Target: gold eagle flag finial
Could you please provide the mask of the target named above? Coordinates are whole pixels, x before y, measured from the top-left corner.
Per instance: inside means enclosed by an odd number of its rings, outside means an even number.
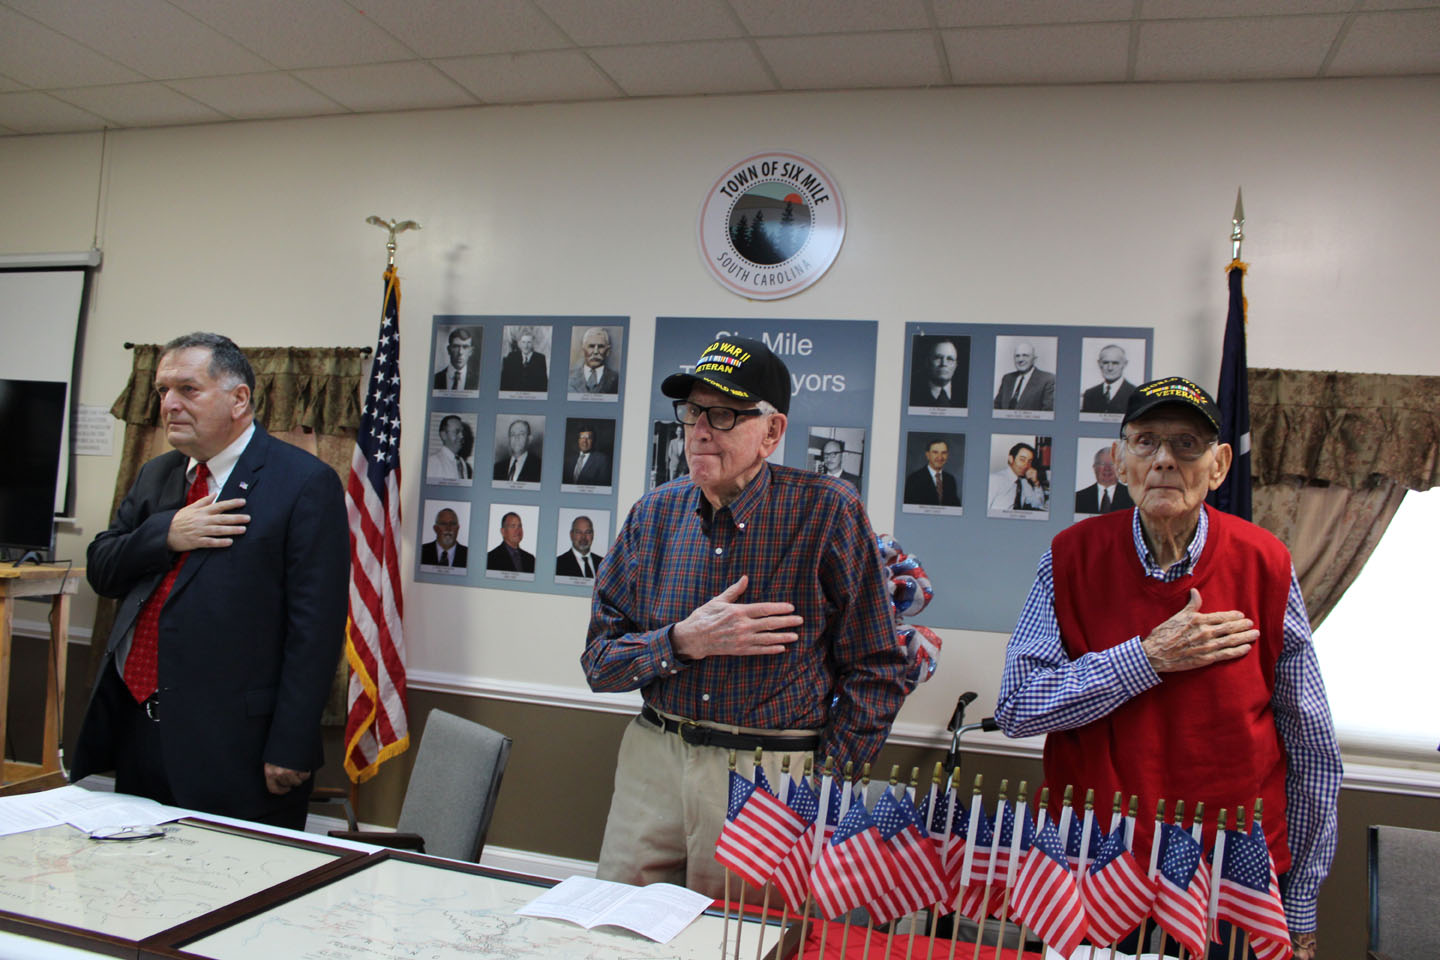
[[[395,263],[396,241],[397,234],[413,229],[417,230],[421,229],[421,225],[413,220],[406,220],[400,221],[383,219],[373,215],[366,218],[365,222],[387,230],[388,234],[386,246],[388,258],[387,267],[394,267]]]

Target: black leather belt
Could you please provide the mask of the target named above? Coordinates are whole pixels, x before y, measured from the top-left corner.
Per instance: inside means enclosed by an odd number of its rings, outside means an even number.
[[[758,748],[770,751],[797,752],[812,751],[819,747],[819,735],[791,736],[777,736],[757,734],[736,734],[704,726],[688,721],[680,721],[663,717],[647,704],[642,707],[641,716],[644,720],[670,733],[678,733],[683,741],[692,745],[751,751]]]

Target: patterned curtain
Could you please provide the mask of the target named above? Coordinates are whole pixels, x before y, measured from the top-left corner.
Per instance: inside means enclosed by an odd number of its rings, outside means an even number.
[[[1250,369],[1255,521],[1285,541],[1292,554],[1313,626],[1319,626],[1357,575],[1392,519],[1407,490],[1424,490],[1440,485],[1440,377],[1262,369]]]
[[[344,482],[348,477],[369,351],[362,348],[243,348],[256,374],[256,386],[253,398],[257,421],[275,436],[311,452],[333,468]],[[158,396],[154,389],[154,378],[162,347],[154,343],[134,346],[131,379],[111,408],[111,414],[125,424],[120,464],[112,500],[111,518],[134,482],[143,463],[169,448],[160,424]],[[92,679],[102,662],[117,606],[114,600],[99,598],[90,651],[89,675]],[[346,674],[342,656],[323,720],[327,725],[344,723]]]

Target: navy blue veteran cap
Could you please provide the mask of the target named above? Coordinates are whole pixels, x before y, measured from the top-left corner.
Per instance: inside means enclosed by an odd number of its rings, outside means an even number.
[[[764,400],[773,405],[780,413],[788,414],[791,397],[791,384],[788,368],[766,345],[753,339],[737,337],[723,337],[714,341],[703,350],[692,372],[672,374],[661,383],[662,394],[673,399],[687,399],[693,386],[699,383],[741,400]]]
[[[1218,434],[1220,430],[1220,414],[1214,399],[1202,388],[1189,379],[1173,376],[1150,381],[1138,386],[1130,396],[1122,422],[1123,426],[1164,405],[1177,405],[1199,412]]]

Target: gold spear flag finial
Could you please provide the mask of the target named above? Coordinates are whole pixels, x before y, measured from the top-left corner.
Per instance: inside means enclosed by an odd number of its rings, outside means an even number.
[[[1243,227],[1245,220],[1243,206],[1242,189],[1237,186],[1237,196],[1235,208],[1232,218],[1232,259],[1238,261],[1241,255],[1241,246],[1243,239]]]

